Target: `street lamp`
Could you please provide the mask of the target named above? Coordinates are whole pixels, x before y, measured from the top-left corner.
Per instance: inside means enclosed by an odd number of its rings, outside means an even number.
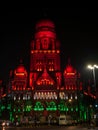
[[[98,69],[98,65],[95,65],[95,64],[94,65],[88,65],[88,68],[91,69],[93,71],[93,77],[94,79],[93,80],[94,80],[95,97],[96,96],[96,99],[95,99],[95,116],[94,117],[96,116],[96,113],[97,113],[97,107],[98,107],[98,105],[97,105],[97,88],[96,88],[96,78],[95,78],[95,70],[97,68]],[[95,119],[96,120],[96,119]],[[95,121],[96,122],[96,121]],[[96,123],[95,123],[96,124]]]
[[[95,68],[97,68],[98,70],[98,65],[95,65],[91,66],[93,65],[88,65],[88,68],[93,70],[94,85],[95,91],[96,100],[95,103],[96,101],[95,107],[97,108],[98,107],[97,102],[97,90],[96,85],[95,72]]]
[[[96,85],[95,72],[95,68],[97,68],[98,70],[98,65],[88,65],[88,68],[92,70],[93,72],[94,83],[95,91],[96,93]]]

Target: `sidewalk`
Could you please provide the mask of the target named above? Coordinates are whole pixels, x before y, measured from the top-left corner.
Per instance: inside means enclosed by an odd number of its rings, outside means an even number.
[[[92,130],[98,130],[98,126],[88,126],[88,124],[84,124],[80,125],[81,124],[77,125],[77,127],[82,128],[86,128]]]

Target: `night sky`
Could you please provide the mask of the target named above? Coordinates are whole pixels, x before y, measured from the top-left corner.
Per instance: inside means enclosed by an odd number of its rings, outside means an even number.
[[[30,49],[30,43],[33,37],[35,30],[35,25],[37,21],[43,18],[48,18],[54,22],[56,27],[56,33],[59,40],[61,44],[61,63],[62,71],[63,71],[65,66],[66,66],[69,56],[71,60],[71,64],[80,72],[82,76],[86,76],[88,75],[90,70],[87,70],[86,66],[90,63],[91,64],[98,64],[98,51],[97,47],[98,39],[98,23],[97,14],[98,12],[93,9],[85,8],[35,8],[31,8],[27,7],[29,8],[8,8],[4,13],[1,9],[0,16],[0,46],[0,79],[7,80],[9,77],[9,72],[10,70],[15,68],[19,63],[20,59],[23,59],[23,62],[27,70],[29,70]]]

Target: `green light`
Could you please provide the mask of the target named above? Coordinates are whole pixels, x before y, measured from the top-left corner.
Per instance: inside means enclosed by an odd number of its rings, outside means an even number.
[[[76,111],[78,111],[78,107],[76,107]]]
[[[5,106],[3,106],[2,105],[1,110],[4,110],[5,108]]]
[[[86,112],[84,112],[84,119],[86,120],[87,119]]]
[[[67,107],[66,111],[70,110],[68,109]]]
[[[14,107],[13,111],[15,112],[16,111]]]
[[[20,109],[18,109],[18,112],[20,112]]]
[[[31,105],[27,105],[26,107],[26,111],[31,111],[32,110],[32,106]]]
[[[11,110],[9,109],[11,109],[11,104],[8,104],[7,109]]]
[[[73,108],[71,108],[71,111],[73,111]]]
[[[57,110],[57,106],[56,106],[55,102],[51,101],[53,102],[47,103],[47,107],[46,110],[52,111],[56,111]]]
[[[41,102],[36,102],[35,107],[34,105],[34,110],[37,111],[43,111],[44,109],[43,104],[42,106]]]
[[[65,101],[61,100],[63,101],[60,101],[60,104],[58,106],[58,110],[63,111],[67,111],[67,105],[66,107]]]
[[[80,105],[80,110],[83,111],[84,111],[84,106]]]
[[[12,112],[10,112],[10,120],[12,120]]]

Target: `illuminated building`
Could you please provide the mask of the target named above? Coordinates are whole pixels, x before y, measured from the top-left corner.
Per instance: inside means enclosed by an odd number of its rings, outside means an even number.
[[[58,40],[57,39],[55,31],[55,27],[54,23],[49,20],[42,20],[36,24],[36,30],[34,38],[31,43],[31,47],[30,62],[30,87],[31,87],[33,91],[33,95],[34,109],[36,111],[41,111],[39,110],[46,111],[48,115],[49,114],[48,112],[54,110],[52,111],[56,111],[57,109],[58,95],[59,89],[61,86],[61,77],[60,58],[60,44]],[[40,103],[40,107],[36,104]]]
[[[35,33],[34,37],[31,42],[30,47],[30,72],[27,72],[22,62],[14,71],[13,69],[10,74],[10,78],[8,90],[9,100],[11,105],[10,110],[10,119],[14,121],[15,120],[21,121],[26,117],[43,116],[47,119],[48,116],[50,115],[55,118],[59,116],[61,113],[72,116],[73,120],[81,119],[85,120],[86,118],[86,112],[83,108],[83,103],[81,103],[82,98],[81,95],[83,91],[83,87],[81,82],[80,81],[80,74],[73,67],[70,62],[70,60],[68,60],[68,64],[67,64],[63,73],[61,73],[60,48],[60,43],[58,39],[55,31],[55,27],[54,23],[50,20],[44,19],[46,20],[41,20],[36,24],[35,29]]]

